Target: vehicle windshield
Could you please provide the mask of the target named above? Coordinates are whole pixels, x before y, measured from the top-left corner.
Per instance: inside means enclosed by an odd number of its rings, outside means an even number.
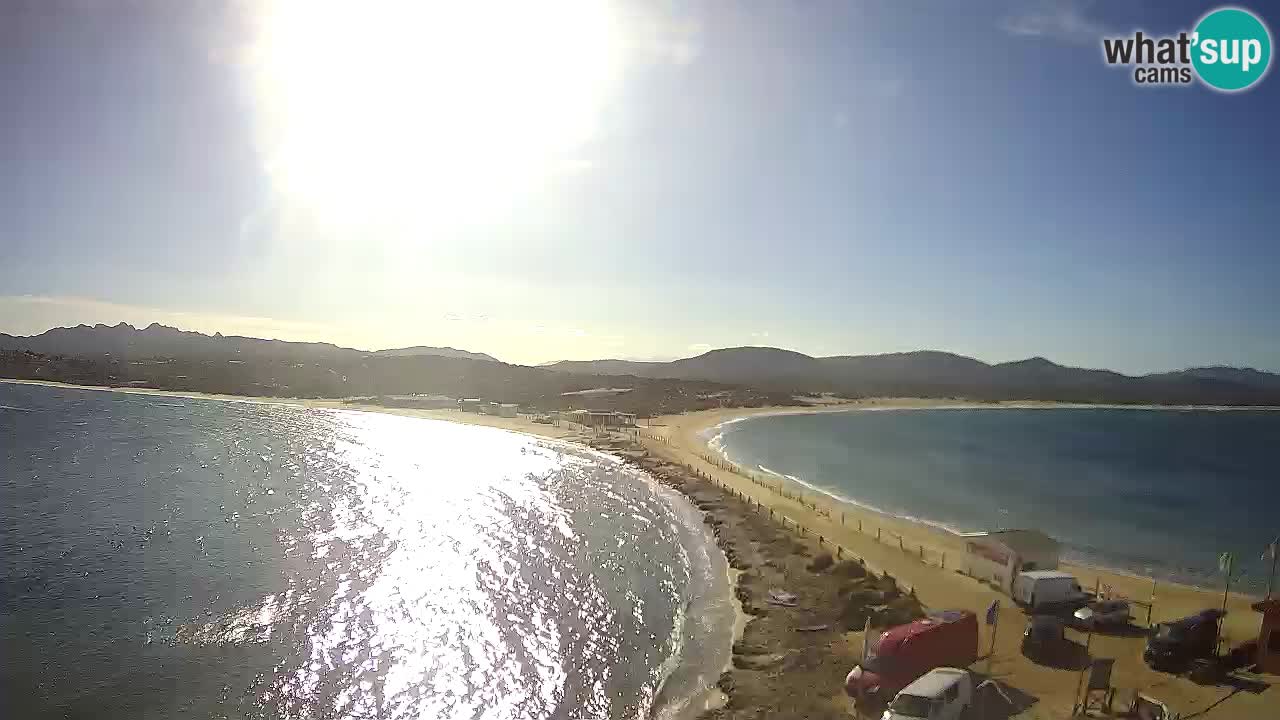
[[[899,694],[890,704],[889,710],[896,714],[907,717],[928,718],[933,702],[931,698],[912,695]]]
[[[895,664],[893,656],[879,656],[872,653],[860,664],[865,670],[881,675],[891,672]]]

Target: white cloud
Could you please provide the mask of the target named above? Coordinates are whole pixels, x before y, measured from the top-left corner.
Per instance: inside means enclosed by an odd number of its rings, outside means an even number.
[[[1043,37],[1067,42],[1080,43],[1093,42],[1108,32],[1107,27],[1098,20],[1088,17],[1087,10],[1093,4],[1087,0],[1041,0],[1037,2],[1021,5],[1001,20],[1000,27],[1009,34],[1028,37]]]
[[[695,343],[697,344],[692,344],[687,347],[688,351],[697,354],[702,354],[711,350],[713,346],[706,343]]]

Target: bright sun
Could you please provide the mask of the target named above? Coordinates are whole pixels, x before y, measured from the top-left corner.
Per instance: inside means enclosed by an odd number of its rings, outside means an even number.
[[[574,161],[574,153],[591,135],[622,63],[617,19],[603,0],[466,0],[459,2],[396,0],[342,1],[282,0],[265,7],[253,59],[265,154],[272,179],[288,198],[328,222],[383,225],[414,233],[499,207],[517,193]]]

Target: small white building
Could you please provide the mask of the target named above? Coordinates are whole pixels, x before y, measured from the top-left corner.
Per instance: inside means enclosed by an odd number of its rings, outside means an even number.
[[[498,416],[506,418],[515,418],[518,414],[518,405],[513,403],[504,403],[499,405],[499,409]]]
[[[986,532],[964,534],[965,550],[962,567],[966,574],[1009,592],[1018,573],[1026,571],[1057,569],[1059,564],[1059,542],[1038,530],[1011,529]]]
[[[458,406],[461,411],[479,413],[481,410],[482,400],[478,398],[467,398],[458,400]]]

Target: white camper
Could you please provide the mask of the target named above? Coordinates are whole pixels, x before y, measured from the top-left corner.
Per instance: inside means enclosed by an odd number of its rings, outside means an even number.
[[[1047,570],[1022,572],[1018,574],[1013,582],[1010,594],[1014,601],[1034,611],[1046,609],[1067,607],[1084,603],[1086,597],[1075,577],[1065,572]]]

